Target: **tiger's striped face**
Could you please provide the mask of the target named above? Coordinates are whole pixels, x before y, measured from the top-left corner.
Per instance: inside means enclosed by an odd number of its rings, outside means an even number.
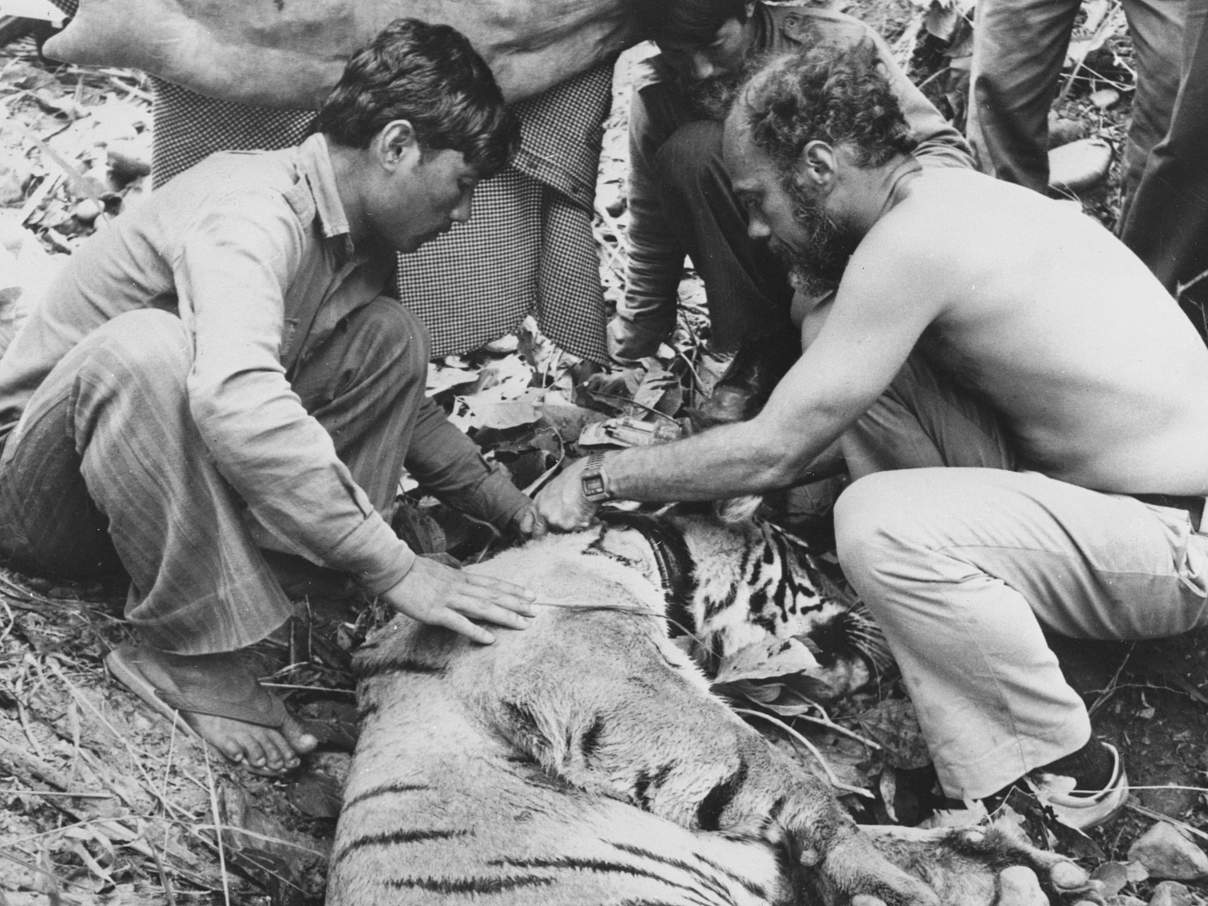
[[[733,523],[690,516],[667,516],[658,518],[659,533],[679,540],[686,575],[673,592],[683,603],[682,611],[672,604],[671,631],[676,634],[676,620],[691,625],[678,627],[693,637],[692,656],[710,678],[733,654],[751,646],[769,646],[777,640],[798,639],[810,649],[821,667],[809,675],[812,696],[825,700],[838,699],[862,687],[893,664],[882,634],[855,595],[844,583],[835,563],[827,564],[809,545],[773,523],[748,519]],[[604,526],[590,548],[602,553],[611,548],[621,552],[636,542],[623,534],[644,530],[622,520],[619,525]]]

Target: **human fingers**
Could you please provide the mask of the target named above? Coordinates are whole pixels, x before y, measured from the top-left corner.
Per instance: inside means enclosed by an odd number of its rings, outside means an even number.
[[[511,533],[522,538],[538,537],[545,533],[545,525],[534,505],[530,504],[517,513],[510,522],[510,529]]]
[[[457,611],[446,608],[434,615],[428,622],[434,625],[440,625],[464,636],[477,643],[484,645],[494,644],[495,639],[494,635],[484,627],[478,625]]]
[[[550,527],[557,530],[566,530],[571,527],[566,518],[566,508],[563,500],[564,494],[562,488],[564,483],[563,476],[558,475],[536,495],[535,502],[536,510],[540,518]]]
[[[537,596],[526,587],[497,577],[480,575],[469,573],[456,573],[460,587],[451,590],[451,594],[459,592],[471,598],[498,605],[512,611],[529,616],[534,616],[536,611],[533,605]]]
[[[565,531],[581,530],[589,526],[596,509],[595,505],[584,499],[577,477],[566,481],[565,474],[557,479],[560,483],[556,486],[552,484],[539,494],[536,501],[538,514],[550,528]]]
[[[490,600],[469,596],[450,597],[446,607],[477,622],[487,622],[495,625],[513,629],[526,629],[532,624],[535,614],[532,610],[522,612],[504,607]]]

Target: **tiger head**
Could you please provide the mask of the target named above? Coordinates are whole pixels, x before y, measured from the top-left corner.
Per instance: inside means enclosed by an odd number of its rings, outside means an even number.
[[[608,516],[599,545],[620,544],[622,539],[609,540],[608,532],[638,531],[655,551],[668,603],[669,632],[688,637],[691,655],[711,679],[737,651],[775,648],[775,642],[795,639],[806,646],[818,664],[798,679],[814,700],[835,700],[865,686],[893,665],[882,634],[861,603],[843,581],[837,567],[803,541],[773,523],[746,515],[734,521],[675,511],[662,516],[626,512]]]

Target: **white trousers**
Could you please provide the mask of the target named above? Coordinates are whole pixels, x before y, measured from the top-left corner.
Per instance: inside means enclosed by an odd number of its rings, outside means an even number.
[[[895,653],[946,795],[981,799],[1034,769],[1081,748],[1092,732],[1084,703],[1066,681],[1041,629],[1076,638],[1130,639],[1172,636],[1208,622],[1208,536],[1195,532],[1185,510],[1148,505],[1128,496],[1100,493],[1031,472],[1014,470],[1008,443],[984,408],[942,384],[917,355],[864,419],[843,438],[855,480],[838,501],[835,516],[839,558],[848,577],[874,613]]]

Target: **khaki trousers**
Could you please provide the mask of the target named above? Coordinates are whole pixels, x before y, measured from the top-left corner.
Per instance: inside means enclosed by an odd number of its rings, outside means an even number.
[[[898,661],[946,795],[981,799],[1031,771],[1080,748],[1092,732],[1084,703],[1066,681],[1044,638],[1045,629],[1075,638],[1133,639],[1171,636],[1208,623],[1208,538],[1194,530],[1184,510],[1148,505],[1130,496],[1097,492],[1014,467],[1007,439],[984,408],[942,383],[917,355],[843,442],[857,480],[840,496],[835,514],[839,558],[846,573],[883,628]]]

